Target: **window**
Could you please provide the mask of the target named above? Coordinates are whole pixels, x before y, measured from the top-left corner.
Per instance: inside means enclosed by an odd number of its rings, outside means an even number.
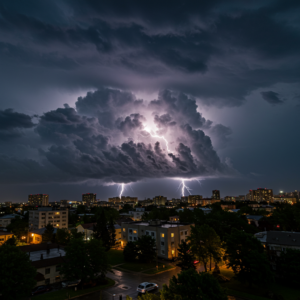
[[[175,250],[172,250],[172,255],[176,254],[175,253]]]
[[[61,265],[57,265],[56,268],[56,272],[60,271],[61,267]]]
[[[134,230],[133,233],[136,234],[137,234],[137,230]]]
[[[62,212],[62,214],[66,214],[66,212]]]
[[[171,246],[174,247],[175,245],[175,243],[173,242],[171,242]]]
[[[161,245],[164,245],[164,242],[161,242]]]
[[[129,240],[132,241],[132,237],[130,235]]]
[[[127,231],[125,230],[127,229],[123,228],[123,232]]]
[[[174,233],[171,233],[171,237],[174,237]]]
[[[146,231],[146,235],[149,235],[149,233],[150,232]]]
[[[181,230],[180,235],[183,235],[183,231],[182,232]]]
[[[50,274],[50,268],[46,268],[45,270],[45,274]]]
[[[135,242],[137,239],[135,236],[134,238]]]
[[[164,238],[164,233],[163,234],[162,232],[161,237]]]
[[[60,281],[60,276],[56,276],[55,279],[56,281]]]
[[[163,250],[161,250],[161,254],[163,254],[164,256],[165,252],[164,250]]]
[[[132,234],[132,229],[129,229],[129,233]]]
[[[187,235],[187,231],[185,231],[185,235]]]

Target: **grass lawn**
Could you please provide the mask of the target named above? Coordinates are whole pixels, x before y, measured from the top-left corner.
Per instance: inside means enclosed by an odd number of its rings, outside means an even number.
[[[118,250],[110,249],[107,254],[108,256],[108,260],[109,262],[112,266],[124,263],[123,251],[122,250]]]
[[[170,265],[165,265],[164,264],[165,268],[163,268],[163,265],[159,265],[158,270],[156,269],[157,268],[146,271],[142,272],[145,274],[154,274],[164,271],[169,270],[175,268],[174,266]]]
[[[127,262],[118,267],[123,269],[135,272],[141,272],[152,268],[156,268],[156,263],[145,263],[133,262],[131,263]],[[159,268],[162,268],[162,265],[164,264],[159,263]]]
[[[63,300],[67,299],[67,293],[69,293],[70,297],[70,298],[93,292],[99,291],[103,289],[114,285],[115,281],[109,278],[107,278],[109,282],[105,285],[97,286],[92,288],[86,289],[80,289],[75,292],[73,288],[67,288],[69,289],[64,288],[58,291],[46,293],[33,297],[33,299],[38,300]]]
[[[229,294],[230,294],[255,300],[264,300],[269,299],[265,297],[267,291],[271,291],[274,293],[282,295],[286,300],[295,300],[299,299],[300,292],[299,290],[290,288],[276,283],[272,285],[267,289],[256,287],[251,287],[251,288],[247,285],[242,284],[234,278],[234,274],[232,270],[229,270],[224,267],[220,267],[221,274],[232,279],[226,283],[222,283],[221,286],[228,289]]]

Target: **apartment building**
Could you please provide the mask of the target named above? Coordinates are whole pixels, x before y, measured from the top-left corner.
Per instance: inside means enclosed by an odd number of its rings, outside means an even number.
[[[177,223],[173,223],[157,220],[153,220],[148,222],[130,222],[122,223],[122,235],[121,246],[124,247],[128,241],[136,241],[140,237],[144,235],[150,235],[156,242],[157,256],[169,260],[178,256],[178,248],[181,241],[185,241],[190,234],[191,228],[190,229],[191,224]]]
[[[139,221],[141,220],[144,213],[147,213],[148,215],[149,211],[145,211],[145,208],[136,208],[135,211],[129,211],[129,215],[131,216],[134,221]]]
[[[36,245],[23,246],[19,247],[22,252],[28,253],[32,265],[36,268],[37,272],[37,281],[36,286],[52,284],[58,282],[62,281],[60,273],[60,269],[63,262],[63,259],[65,255],[65,251],[57,244],[40,244]]]
[[[32,206],[48,206],[49,204],[49,195],[47,194],[30,194],[32,195],[28,195],[28,204]]]
[[[52,225],[56,228],[68,228],[68,209],[62,210],[54,210],[50,207],[40,207],[36,210],[29,211],[29,225],[31,229],[39,229],[44,227],[48,224]]]
[[[22,220],[23,216],[16,214],[8,214],[10,215],[5,215],[0,217],[0,227],[6,227],[11,224],[11,221],[16,218],[21,218]]]
[[[156,205],[165,205],[167,200],[167,197],[161,196],[155,196],[153,199],[153,204]]]
[[[6,231],[4,231],[0,230],[0,247],[3,244],[9,239],[13,237],[13,233]]]

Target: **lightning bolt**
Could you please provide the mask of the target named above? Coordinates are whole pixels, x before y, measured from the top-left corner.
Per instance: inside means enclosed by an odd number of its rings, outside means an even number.
[[[122,195],[124,191],[124,185],[126,184],[123,183],[120,185],[121,189],[119,197],[121,200]]]
[[[186,189],[190,195],[191,193],[191,189],[187,186],[185,184],[185,180],[183,179],[182,178],[180,186],[182,187],[181,191],[182,189],[182,196],[186,196],[184,194],[184,189]]]
[[[163,139],[165,141],[166,145],[167,151],[170,152],[170,149],[168,147],[168,143],[167,139],[163,136],[160,136],[155,133],[154,134],[154,130],[153,132],[149,127],[146,127],[143,129],[151,135],[151,137]]]

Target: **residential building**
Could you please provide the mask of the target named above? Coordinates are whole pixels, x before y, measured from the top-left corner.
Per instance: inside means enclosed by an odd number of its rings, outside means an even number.
[[[265,231],[261,232],[255,234],[256,238],[261,241],[265,248],[269,258],[271,264],[274,270],[278,269],[277,268],[277,263],[282,252],[284,252],[288,249],[293,249],[300,250],[300,232],[276,231]]]
[[[190,224],[165,222],[158,220],[154,220],[147,222],[130,222],[122,223],[122,235],[121,246],[125,247],[128,241],[136,241],[140,237],[144,235],[148,235],[152,237],[156,242],[156,246],[157,256],[161,258],[168,259],[174,258],[178,256],[178,250],[179,244],[183,241],[185,241],[190,234]]]
[[[188,197],[188,201],[189,205],[191,205],[195,206],[197,202],[198,201],[203,199],[203,196],[201,195],[189,195]]]
[[[7,231],[1,230],[0,231],[0,247],[3,244],[9,239],[13,237],[13,233]]]
[[[44,228],[29,230],[28,235],[28,240],[30,244],[38,244],[42,243],[43,240],[42,237],[46,229],[45,226]],[[55,227],[53,233],[56,234],[57,230]]]
[[[92,193],[85,193],[87,194],[82,194],[82,203],[87,206],[90,206],[96,203],[97,202],[96,199],[96,194]]]
[[[179,216],[178,215],[176,216],[170,216],[169,219],[170,222],[179,222]]]
[[[236,205],[234,204],[221,204],[221,208],[224,210],[229,210],[236,209]]]
[[[138,203],[142,205],[143,206],[148,206],[153,205],[153,200],[148,198],[149,199],[142,200],[138,200]]]
[[[28,204],[32,206],[48,206],[49,204],[49,195],[47,194],[30,194],[32,195],[28,195]]]
[[[233,196],[225,196],[224,199],[224,201],[228,201],[229,202],[234,201],[235,203],[235,197]]]
[[[121,202],[125,203],[129,202],[138,203],[138,199],[137,197],[123,196],[121,198]]]
[[[252,207],[253,210],[256,211],[266,211],[272,213],[276,207],[269,205],[260,205]]]
[[[271,189],[263,188],[259,188],[256,190],[249,190],[250,196],[250,200],[253,201],[261,202],[263,201],[267,202],[271,202],[273,197],[273,190]]]
[[[120,203],[121,201],[120,197],[114,197],[112,198],[108,198],[108,202],[111,203]]]
[[[218,190],[213,190],[212,193],[212,199],[219,200],[220,200],[220,191]]]
[[[153,204],[156,205],[165,205],[167,200],[167,197],[161,196],[155,196],[153,199]]]
[[[58,282],[62,281],[60,273],[60,268],[63,262],[65,256],[65,252],[63,248],[57,244],[40,244],[36,245],[23,246],[19,247],[20,250],[28,254],[30,260],[32,265],[36,268],[38,274],[36,286],[52,284]]]
[[[136,207],[135,211],[129,211],[129,213],[134,221],[139,221],[141,220],[144,213],[148,213],[147,214],[150,212],[146,211],[145,212],[145,208],[139,208],[141,207],[137,208]]]
[[[10,214],[6,215],[0,216],[0,227],[7,227],[10,223],[11,225],[11,221],[16,218],[21,218],[22,220],[23,216],[22,215],[14,214]]]
[[[62,210],[54,210],[50,207],[40,207],[36,210],[33,210],[29,211],[29,225],[31,229],[39,229],[44,227],[48,224],[52,225],[56,228],[68,228],[68,209]]]
[[[282,203],[286,203],[293,204],[297,202],[298,200],[296,196],[292,195],[283,195],[279,194],[281,195],[275,195],[272,199],[273,202]]]
[[[264,217],[260,215],[246,215],[247,220],[250,225],[252,221],[258,228],[259,224],[258,221]]]
[[[5,201],[5,206],[8,207],[12,206],[12,202],[8,201],[6,203]]]
[[[60,207],[66,207],[73,208],[77,208],[78,206],[79,205],[83,204],[82,201],[68,200],[60,200]]]
[[[96,223],[88,223],[84,224],[81,224],[76,227],[77,231],[82,233],[84,234],[84,238],[85,240],[89,240],[93,238],[93,230]],[[116,237],[116,243],[120,243],[121,239],[121,227],[118,223],[114,225]]]

